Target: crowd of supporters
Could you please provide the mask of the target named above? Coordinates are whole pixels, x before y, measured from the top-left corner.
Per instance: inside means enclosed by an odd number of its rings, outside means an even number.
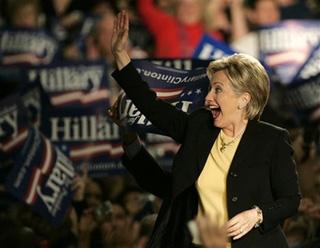
[[[113,61],[110,44],[114,18],[119,10],[126,9],[130,16],[130,39],[129,50],[131,58],[190,58],[194,50],[205,33],[217,40],[225,42],[237,51],[247,53],[258,57],[256,30],[265,25],[275,24],[282,20],[293,19],[320,19],[320,5],[317,0],[141,0],[120,0],[116,1],[106,0],[0,0],[0,28],[41,28],[52,34],[60,42],[57,59],[61,61],[94,61],[100,59],[104,60],[112,71]],[[161,199],[141,190],[129,174],[110,176],[103,178],[89,178],[85,167],[77,176],[74,182],[74,199],[63,224],[58,227],[53,226],[31,210],[30,206],[19,202],[7,192],[4,186],[0,183],[0,247],[66,247],[145,248],[161,204]],[[313,248],[320,247],[320,157],[318,123],[306,126],[300,126],[276,112],[266,113],[266,118],[290,130],[300,183],[303,196],[298,215],[283,222],[285,232],[291,248],[308,247]],[[12,65],[19,66],[48,64],[47,60],[32,53],[12,54],[2,54],[0,49],[0,65]],[[112,103],[116,98],[120,90],[111,80]],[[5,92],[0,87],[1,97],[5,96]],[[6,175],[1,175],[2,183]]]

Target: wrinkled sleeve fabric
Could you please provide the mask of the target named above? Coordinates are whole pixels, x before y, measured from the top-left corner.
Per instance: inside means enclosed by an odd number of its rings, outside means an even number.
[[[141,146],[137,154],[130,158],[124,154],[123,160],[123,164],[126,168],[133,176],[141,188],[163,199],[168,198],[171,194],[171,187],[172,183],[171,177],[171,173],[166,171],[161,168],[151,155],[147,152],[143,146]]]

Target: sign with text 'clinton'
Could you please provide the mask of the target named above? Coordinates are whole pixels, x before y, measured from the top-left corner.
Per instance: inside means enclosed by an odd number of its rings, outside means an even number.
[[[156,93],[158,98],[170,103],[182,111],[190,113],[203,106],[205,97],[207,93],[209,81],[206,74],[206,68],[201,68],[193,70],[180,70],[167,67],[159,66],[147,61],[143,61],[134,61],[134,65],[144,81],[146,81],[149,85]],[[129,124],[138,129],[148,132],[160,133],[158,129],[157,131],[148,120],[139,111],[134,105],[130,99],[123,97],[120,106],[121,116],[126,116]]]

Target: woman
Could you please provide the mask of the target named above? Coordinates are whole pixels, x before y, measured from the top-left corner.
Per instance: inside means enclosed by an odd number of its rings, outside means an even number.
[[[208,215],[218,220],[219,227],[225,225],[230,240],[229,247],[238,248],[252,248],[288,247],[287,243],[280,226],[284,219],[296,213],[300,199],[296,172],[287,131],[273,125],[258,121],[267,101],[269,90],[269,79],[262,65],[255,59],[246,55],[238,54],[210,63],[208,70],[210,88],[205,100],[205,109],[198,110],[189,115],[158,99],[155,94],[141,78],[133,66],[125,49],[128,39],[129,20],[125,12],[121,12],[115,22],[112,43],[112,49],[118,69],[114,72],[113,76],[136,106],[152,123],[182,145],[173,162],[172,173],[168,174],[155,167],[149,168],[147,164],[142,163],[130,170],[145,188],[156,193],[164,199],[149,247],[196,247],[202,244],[190,236],[187,227],[187,222],[197,216]],[[136,161],[141,162],[143,157]]]

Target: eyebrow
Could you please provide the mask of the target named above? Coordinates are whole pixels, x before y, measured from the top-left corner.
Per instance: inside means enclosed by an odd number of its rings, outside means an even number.
[[[209,84],[212,86],[219,85],[223,86],[223,83],[216,81]]]

